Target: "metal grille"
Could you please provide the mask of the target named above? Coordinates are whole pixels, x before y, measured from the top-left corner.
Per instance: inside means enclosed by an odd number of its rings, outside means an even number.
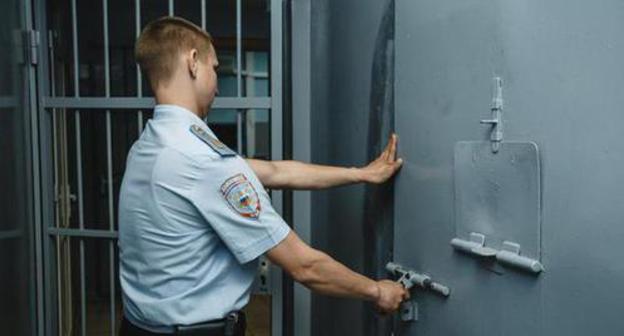
[[[131,65],[137,74],[126,74],[127,62],[120,70],[118,53],[111,43],[111,30],[120,24],[138,36],[142,27],[154,15],[178,15],[195,22],[205,29],[211,18],[222,14],[218,13],[219,6],[211,7],[215,2],[234,11],[235,36],[233,40],[216,38],[216,48],[220,49],[219,41],[231,50],[220,55],[221,63],[231,61],[230,66],[222,66],[227,72],[218,85],[231,88],[224,97],[217,97],[208,121],[211,126],[233,135],[229,141],[227,135],[223,140],[243,155],[276,159],[282,159],[281,87],[282,27],[282,0],[251,0],[189,1],[172,1],[135,1],[129,5],[134,12],[134,22],[118,22],[120,12],[110,9],[128,1],[100,0],[101,22],[89,22],[100,27],[94,28],[90,35],[99,35],[100,40],[86,42],[79,21],[86,7],[96,7],[96,2],[76,0],[41,0],[37,7],[48,9],[47,21],[39,29],[47,32],[44,36],[47,45],[45,69],[39,72],[49,93],[39,99],[40,111],[51,120],[49,129],[42,131],[42,142],[49,133],[50,144],[41,146],[51,150],[49,166],[54,169],[47,180],[45,173],[41,184],[54,195],[46,205],[53,209],[44,212],[43,229],[47,239],[43,239],[44,281],[46,299],[45,330],[47,335],[92,335],[87,317],[88,285],[94,280],[107,284],[108,334],[116,334],[120,312],[117,266],[117,236],[116,207],[118,188],[124,170],[119,168],[131,143],[137,138],[150,116],[154,101],[137,66]],[[258,19],[242,11],[250,6],[263,6],[268,19],[269,43],[263,51],[256,38],[245,36],[244,24],[254,25]],[[95,276],[86,270],[93,269],[91,257],[102,257],[90,245],[105,246],[107,257],[105,263],[109,274]],[[273,299],[272,335],[281,335],[281,301]],[[84,83],[87,76],[97,77],[102,84],[92,90]],[[81,57],[100,57],[102,68],[81,61]],[[134,88],[117,94],[117,83],[134,82]],[[102,44],[100,56],[96,56],[85,47],[97,42]],[[274,277],[271,292],[279,297],[281,277]],[[281,193],[273,191],[274,207],[281,212]],[[190,2],[200,10],[199,17],[184,9]],[[60,11],[60,17],[70,18],[69,23],[55,22],[54,11]],[[101,173],[100,183],[95,187],[94,170]],[[99,190],[100,200],[94,200],[94,190]],[[72,61],[58,64],[60,58]],[[1,99],[0,103],[9,104],[9,100]],[[72,263],[76,256],[79,263]],[[71,285],[76,280],[79,286]],[[79,294],[72,292],[77,287]]]

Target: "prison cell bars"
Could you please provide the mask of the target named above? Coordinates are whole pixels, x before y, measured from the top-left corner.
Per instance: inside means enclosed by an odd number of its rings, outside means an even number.
[[[75,130],[77,177],[77,193],[79,230],[84,230],[84,200],[82,166],[81,122],[79,110],[75,110]],[[80,298],[81,310],[81,335],[86,336],[86,295],[85,272],[85,250],[84,239],[80,237],[79,242]],[[79,83],[78,33],[77,22],[77,9],[76,0],[72,0],[72,41],[74,80],[74,97],[80,98]]]
[[[70,194],[69,185],[67,179],[67,149],[66,126],[66,116],[64,108],[60,113],[56,109],[52,109],[51,121],[52,134],[51,138],[52,142],[53,182],[53,201],[56,207],[54,222],[58,228],[67,224],[70,206],[69,202]],[[57,284],[61,284],[56,289],[57,299],[57,308],[59,311],[59,319],[58,332],[62,333],[63,321],[63,300],[67,299],[69,295],[62,286],[61,267],[61,263],[57,262],[56,266]],[[63,242],[65,244],[66,250],[71,251],[69,238],[60,236],[55,236],[56,250],[57,261],[61,259],[61,246]],[[54,47],[54,35],[52,31],[48,31],[48,43],[49,60],[52,64],[55,58]],[[50,82],[50,93],[53,97],[56,92],[55,69],[52,65],[49,70]],[[67,261],[63,266],[70,265]],[[63,256],[69,257],[69,253]],[[72,271],[69,268],[68,275]],[[50,283],[46,281],[46,286]],[[72,315],[67,315],[70,319]],[[47,238],[44,242],[48,242]]]
[[[283,93],[282,89],[283,79],[283,15],[291,15],[287,10],[284,14],[284,1],[280,0],[270,0],[270,66],[268,70],[270,74],[270,86],[271,108],[269,116],[270,128],[270,153],[272,160],[283,160],[283,155],[283,113]],[[271,291],[272,299],[271,330],[272,336],[283,336],[282,319],[284,315],[283,309],[282,272],[278,267],[272,267],[270,271]],[[281,190],[274,190],[271,194],[274,208],[278,213],[283,214],[283,195]]]
[[[241,23],[242,19],[241,0],[236,0],[236,71],[236,77],[237,97],[242,97],[242,82],[241,71],[242,59],[241,61],[242,53],[242,45],[241,47],[242,39],[242,32]],[[236,110],[236,119],[237,141],[237,152],[242,154],[243,150],[243,120],[244,114],[243,110]]]
[[[54,123],[58,122],[57,113],[66,109],[74,109],[77,186],[78,229],[55,227],[51,226],[47,227],[47,235],[55,237],[76,237],[79,241],[80,267],[80,301],[81,335],[86,335],[87,325],[85,270],[85,238],[109,239],[110,313],[110,332],[113,336],[116,332],[115,259],[114,243],[118,236],[115,230],[112,161],[112,130],[111,109],[138,109],[137,127],[140,133],[143,128],[143,109],[152,109],[154,102],[153,98],[143,97],[142,76],[137,67],[137,97],[111,97],[110,86],[110,53],[108,25],[108,0],[102,0],[105,72],[105,97],[80,97],[77,11],[76,0],[71,0],[71,16],[73,64],[73,78],[74,90],[73,97],[57,97],[53,92],[50,96],[41,98],[42,109],[51,109]],[[281,0],[271,0],[271,73],[275,75],[270,84],[272,91],[270,97],[243,97],[242,76],[242,9],[241,0],[236,0],[236,71],[237,93],[236,97],[217,97],[212,105],[213,109],[224,108],[237,110],[237,148],[241,154],[243,150],[242,131],[244,114],[247,109],[271,109],[271,156],[275,159],[281,159],[281,66]],[[105,109],[106,117],[106,136],[107,178],[109,230],[85,229],[81,129],[81,113],[83,109],[87,111],[93,109]],[[277,322],[281,313],[281,304],[275,299],[273,310],[273,335],[280,335],[281,325]],[[135,31],[136,37],[140,33],[141,23],[141,0],[135,0]],[[206,28],[206,0],[201,0],[201,27]],[[276,210],[281,211],[281,193],[274,192],[275,197],[274,201]],[[174,0],[169,0],[168,15],[174,15]],[[53,324],[46,323],[48,329]],[[54,315],[47,313],[48,318]]]
[[[206,30],[206,0],[201,0],[201,4],[200,2],[201,8],[201,28],[204,30]]]
[[[113,179],[112,166],[112,130],[111,111],[106,109],[106,139],[107,161],[107,176],[109,227],[110,232],[115,232],[114,224],[115,222],[114,215]],[[110,313],[110,332],[111,336],[116,335],[116,298],[115,291],[116,287],[115,268],[115,248],[114,241],[109,240],[109,259]],[[103,12],[104,51],[105,71],[105,97],[110,98],[110,55],[108,15],[108,0],[102,0]]]
[[[141,7],[140,0],[135,0],[135,38],[139,37],[141,30]],[[142,75],[138,64],[136,64],[137,96],[139,98],[143,97]],[[143,127],[143,114],[142,110],[137,111],[138,134],[141,134]]]
[[[57,112],[54,108],[52,111],[52,124],[53,132],[52,137],[53,159],[53,173],[54,183],[53,188],[55,197],[56,209],[58,210],[64,203],[64,199],[65,195],[64,188],[59,186],[59,159],[58,161],[59,151],[57,121]],[[52,65],[50,69],[51,86],[50,93],[53,97],[56,91],[55,82],[55,69],[53,65],[55,56],[53,42],[53,35],[51,31],[48,37],[49,41],[49,55]],[[55,237],[56,245],[56,256],[60,255],[60,241],[61,237],[57,236]],[[61,217],[61,211],[55,211],[55,222],[57,226],[60,225]],[[57,275],[57,283],[61,282],[60,264],[57,263],[56,271]],[[61,300],[58,300],[57,307],[60,313],[62,309],[61,304]],[[59,287],[57,290],[57,297],[61,297],[61,292]]]

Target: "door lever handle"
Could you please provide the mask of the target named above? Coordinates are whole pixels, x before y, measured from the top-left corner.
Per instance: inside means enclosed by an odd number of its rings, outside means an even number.
[[[416,286],[426,290],[430,290],[447,298],[450,294],[450,289],[443,285],[433,281],[428,275],[422,274],[406,268],[399,264],[392,262],[386,263],[386,270],[392,275],[398,277],[397,282],[403,285],[408,290]],[[418,306],[415,301],[411,300],[402,302],[400,309],[402,321],[418,321]]]
[[[485,235],[473,232],[470,235],[470,240],[466,240],[459,238],[455,238],[450,241],[453,248],[459,251],[474,255],[480,257],[491,258],[495,259],[499,263],[514,267],[533,273],[537,274],[543,271],[544,267],[539,260],[533,259],[520,255],[520,245],[509,241],[504,241],[501,249],[499,250],[485,246]]]
[[[458,238],[452,239],[451,244],[455,249],[471,254],[481,257],[489,258],[491,257],[495,257],[498,252],[497,250],[490,248],[484,246],[485,242],[485,237],[483,234],[475,233],[470,233],[470,240],[465,240]]]
[[[430,290],[447,298],[450,294],[450,290],[448,287],[436,282],[434,282],[430,276],[413,271],[393,262],[388,262],[385,269],[391,274],[400,278],[397,281],[403,285],[406,289],[410,289],[416,286],[426,290]]]

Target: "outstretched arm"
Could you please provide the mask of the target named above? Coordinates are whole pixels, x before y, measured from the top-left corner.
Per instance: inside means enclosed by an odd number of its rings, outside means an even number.
[[[283,269],[297,281],[312,290],[329,296],[358,298],[364,300],[374,302],[378,310],[383,313],[390,313],[398,309],[400,303],[410,297],[409,292],[400,284],[387,280],[375,281],[353,271],[324,253],[314,249],[303,242],[294,232],[290,232],[284,240],[265,254],[269,260]]]
[[[268,161],[252,159],[248,159],[247,162],[265,187],[277,189],[320,189],[355,183],[383,183],[393,176],[401,166],[403,161],[396,158],[397,136],[393,134],[384,150],[377,159],[362,168],[325,166],[304,163],[296,161]]]

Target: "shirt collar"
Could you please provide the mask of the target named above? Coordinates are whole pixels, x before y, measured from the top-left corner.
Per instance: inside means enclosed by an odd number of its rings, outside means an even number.
[[[212,131],[207,125],[205,121],[200,118],[193,112],[183,107],[177,105],[169,104],[159,104],[154,107],[154,119],[170,119],[188,122],[190,126],[195,124],[199,126],[203,129],[214,135]]]

